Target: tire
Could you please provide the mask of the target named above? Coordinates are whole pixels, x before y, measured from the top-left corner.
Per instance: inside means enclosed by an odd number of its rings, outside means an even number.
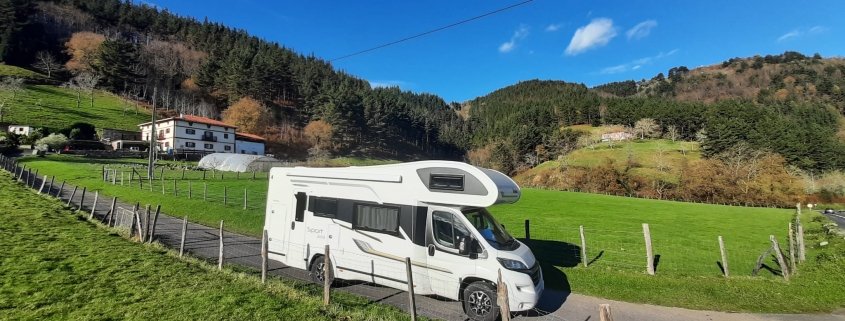
[[[311,266],[310,271],[310,277],[311,281],[317,285],[322,286],[326,285],[324,280],[325,272],[324,268],[325,262],[324,256],[320,256],[315,259]],[[329,284],[331,285],[334,280],[333,270],[330,266],[329,271]]]
[[[497,301],[496,290],[488,283],[479,281],[471,284],[464,289],[463,296],[463,304],[465,313],[471,320],[480,321],[494,321],[499,317],[500,311]]]

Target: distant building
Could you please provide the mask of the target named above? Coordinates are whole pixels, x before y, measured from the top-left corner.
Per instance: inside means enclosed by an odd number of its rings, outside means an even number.
[[[617,141],[628,140],[633,138],[633,134],[628,132],[620,131],[618,132],[608,133],[602,134],[601,139],[602,142],[613,141]]]
[[[8,127],[8,131],[15,134],[24,136],[28,136],[33,132],[35,131],[35,128],[31,126],[23,125],[9,125]]]
[[[236,153],[242,154],[261,155],[265,155],[265,143],[266,139],[262,137],[255,135],[244,133],[236,133],[236,140],[235,144],[236,148]]]
[[[188,115],[179,116],[158,120],[155,127],[156,133],[152,133],[156,140],[157,147],[162,151],[185,152],[189,151],[213,153],[235,153],[235,126],[219,121],[203,117]],[[142,140],[150,141],[152,123],[139,124]]]
[[[122,150],[143,151],[148,149],[149,143],[148,141],[132,140],[114,140],[109,143],[114,150]]]
[[[118,129],[102,128],[101,140],[105,142],[112,142],[122,140],[137,141],[141,141],[141,132],[137,131],[121,130]]]

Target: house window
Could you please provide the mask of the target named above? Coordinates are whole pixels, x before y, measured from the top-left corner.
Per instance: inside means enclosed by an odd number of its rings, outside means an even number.
[[[429,189],[434,190],[451,190],[464,191],[464,175],[435,174],[431,174],[429,182]]]
[[[165,142],[165,147],[170,147],[170,146],[169,142]]]
[[[214,148],[213,145],[214,144],[204,144],[204,148],[207,149],[212,149]]]
[[[229,135],[228,134],[224,134],[224,139],[228,139],[229,137]]]
[[[163,136],[164,131],[163,130],[159,130],[159,136]]]
[[[336,199],[322,198],[314,198],[314,200],[311,204],[311,210],[315,216],[328,217],[332,218],[336,217],[338,208],[338,203]]]
[[[191,148],[195,147],[195,143],[193,142],[186,142],[186,147],[190,147]]]
[[[432,225],[434,237],[439,245],[451,249],[457,249],[460,241],[464,236],[470,235],[466,227],[450,213],[437,211],[432,214]]]
[[[170,128],[168,128],[165,130],[167,131],[165,132],[169,134],[170,132]]]
[[[188,122],[189,127],[190,126],[193,126],[193,122]]]
[[[398,234],[399,222],[399,208],[359,204],[356,204],[354,214],[353,225],[353,229],[357,229],[390,234]]]
[[[207,129],[208,127],[210,130],[211,126],[212,125],[207,125]]]
[[[232,147],[231,149],[231,146],[225,146],[224,149],[226,151],[231,151]]]
[[[241,154],[245,154],[245,150],[241,150],[240,152]]]
[[[186,129],[186,134],[193,134],[191,135],[195,134],[195,130],[193,129]]]

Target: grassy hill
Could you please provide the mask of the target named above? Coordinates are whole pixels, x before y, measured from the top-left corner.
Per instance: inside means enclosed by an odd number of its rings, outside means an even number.
[[[38,82],[45,81],[48,79],[45,75],[22,68],[14,66],[6,65],[0,62],[0,78],[7,77],[14,77],[23,78],[31,82]]]

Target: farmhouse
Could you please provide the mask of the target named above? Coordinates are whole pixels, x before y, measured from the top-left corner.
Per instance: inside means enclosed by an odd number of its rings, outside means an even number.
[[[602,134],[601,139],[602,142],[613,141],[618,141],[631,139],[633,138],[633,134],[628,132],[620,131],[619,132],[615,132]]]
[[[244,154],[259,155],[264,155],[264,143],[266,139],[262,137],[255,135],[244,133],[236,133],[236,140],[235,144],[236,148],[236,153]]]
[[[35,129],[34,127],[25,125],[9,125],[8,127],[8,131],[15,134],[25,136],[29,136]]]
[[[236,126],[212,119],[190,115],[181,115],[177,117],[166,118],[156,121],[155,127],[156,133],[152,133],[156,140],[156,145],[160,150],[181,152],[188,151],[194,151],[206,153],[235,153],[235,134]],[[139,124],[142,140],[150,141],[152,122]]]
[[[141,133],[137,131],[132,131],[116,129],[106,128],[102,128],[102,134],[100,135],[101,141],[108,143],[117,141],[121,140],[132,141],[141,141]]]

